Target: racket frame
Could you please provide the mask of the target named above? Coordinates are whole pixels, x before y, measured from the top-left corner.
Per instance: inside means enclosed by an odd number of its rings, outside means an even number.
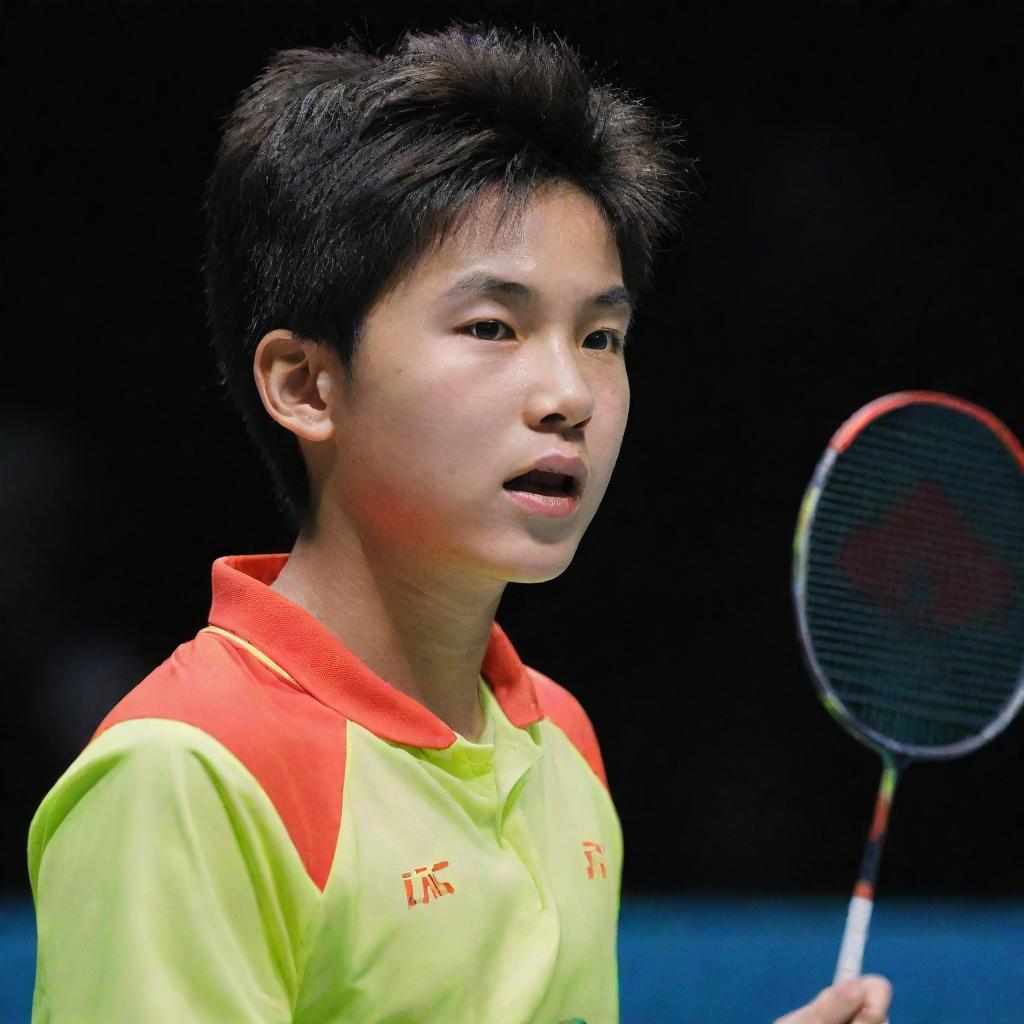
[[[851,445],[858,434],[873,421],[898,408],[915,403],[937,404],[973,416],[994,432],[1010,451],[1024,472],[1024,449],[1010,430],[990,412],[963,399],[933,391],[905,391],[883,396],[867,404],[846,420],[835,433],[818,462],[801,504],[793,545],[793,596],[802,648],[816,690],[827,711],[847,732],[879,753],[919,759],[945,759],[963,756],[985,744],[1006,727],[1024,704],[1024,664],[1015,692],[997,716],[978,733],[955,743],[939,746],[925,746],[901,742],[881,734],[856,717],[832,688],[818,660],[811,637],[806,608],[806,587],[810,551],[809,540],[818,503],[837,458]]]

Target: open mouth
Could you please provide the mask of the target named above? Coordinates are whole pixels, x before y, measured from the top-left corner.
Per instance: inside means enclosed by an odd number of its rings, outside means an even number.
[[[539,494],[553,496],[578,496],[578,480],[572,476],[536,470],[527,473],[514,478],[504,483],[503,487],[508,490],[526,491]]]

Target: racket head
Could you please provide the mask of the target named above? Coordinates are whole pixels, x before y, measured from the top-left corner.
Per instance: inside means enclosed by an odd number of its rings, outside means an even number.
[[[1024,450],[1009,428],[990,412],[961,398],[934,391],[905,391],[882,396],[858,410],[836,431],[819,461],[802,501],[793,543],[793,596],[803,654],[819,697],[831,716],[849,733],[888,759],[959,757],[974,750],[1006,728],[1024,702]],[[917,584],[914,575],[941,577],[922,584],[932,595],[922,603],[907,596]],[[995,683],[972,663],[999,665]],[[936,682],[907,687],[914,677]]]

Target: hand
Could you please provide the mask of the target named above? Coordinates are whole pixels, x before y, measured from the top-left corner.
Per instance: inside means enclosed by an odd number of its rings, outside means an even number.
[[[776,1020],[773,1024],[888,1024],[887,1016],[892,994],[892,986],[888,979],[880,975],[866,975],[850,979],[822,990],[812,1002]]]

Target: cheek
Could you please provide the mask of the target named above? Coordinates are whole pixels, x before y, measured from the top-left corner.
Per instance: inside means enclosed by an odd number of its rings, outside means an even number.
[[[401,467],[409,490],[444,504],[457,504],[460,498],[470,499],[482,481],[501,471],[502,458],[507,457],[501,448],[502,425],[508,422],[508,410],[500,406],[499,392],[459,379],[446,378],[445,384],[431,385],[392,405],[387,441],[394,465]]]
[[[352,517],[386,533],[398,532],[421,545],[451,533],[454,522],[479,513],[480,504],[500,486],[509,456],[502,446],[500,426],[508,421],[509,409],[498,408],[502,392],[454,371],[413,380],[407,371],[395,377],[391,390],[379,389],[364,402],[345,442],[339,482],[345,506]]]
[[[617,380],[609,383],[608,387],[602,391],[596,411],[599,415],[591,425],[596,428],[592,433],[600,433],[600,443],[603,449],[612,449],[617,453],[627,425],[630,401],[630,391],[624,376],[621,381]]]
[[[591,477],[588,485],[593,503],[599,504],[608,486],[620,452],[628,418],[629,404],[629,388],[611,387],[601,394],[601,399],[595,408],[595,416],[586,429],[587,445],[591,455]]]

